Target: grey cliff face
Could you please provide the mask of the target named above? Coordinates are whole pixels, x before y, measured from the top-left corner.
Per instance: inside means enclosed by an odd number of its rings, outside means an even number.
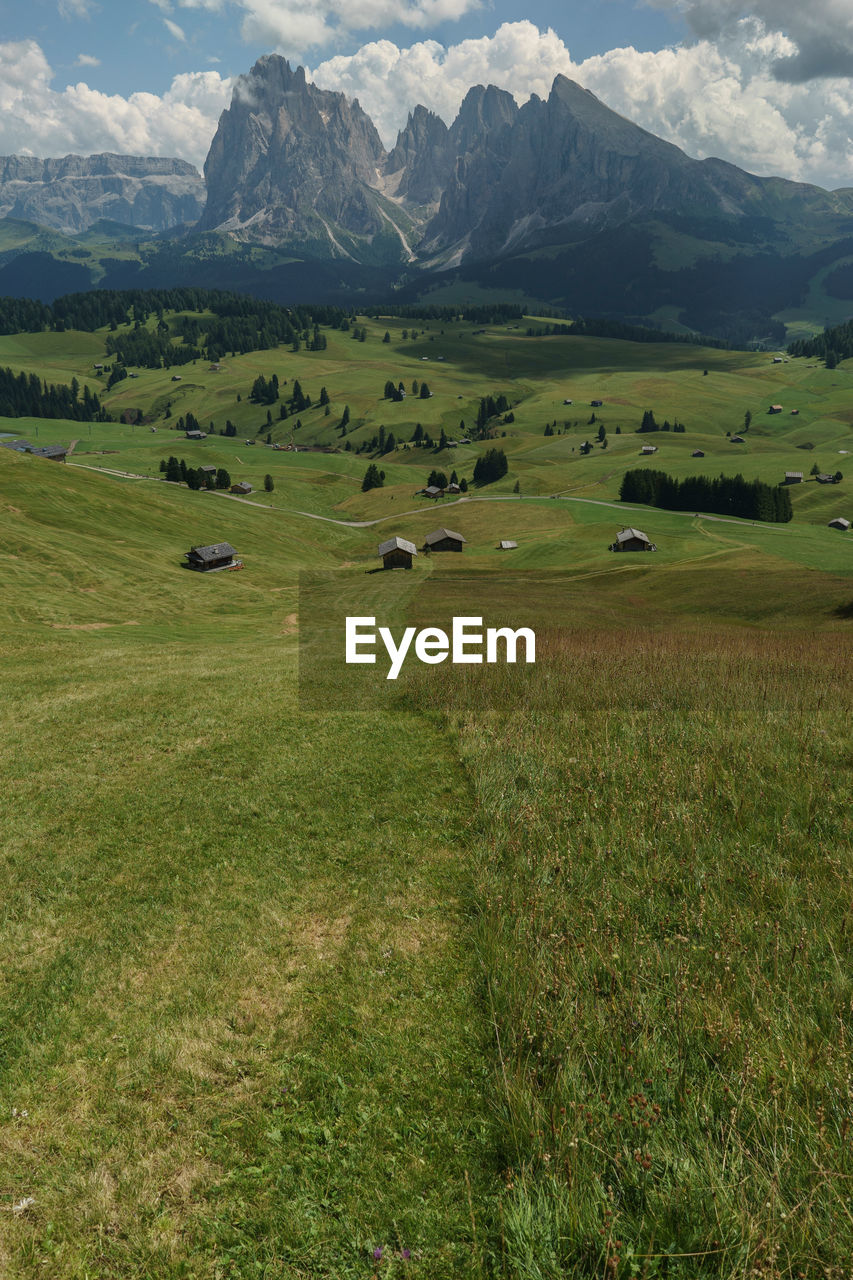
[[[237,84],[230,107],[222,115],[205,164],[208,203],[200,225],[202,229],[224,228],[241,238],[277,243],[283,238],[315,234],[323,222],[361,236],[382,230],[383,220],[371,201],[385,153],[376,129],[357,102],[348,102],[344,95],[321,90],[307,83],[301,66],[294,72],[283,58],[265,56]]]
[[[193,166],[179,159],[124,156],[107,153],[83,157],[74,155],[53,159],[19,156],[0,157],[0,216],[32,221],[65,233],[80,233],[102,218],[157,233],[198,219],[204,206],[205,190],[201,176]]]
[[[395,146],[386,158],[384,172],[394,185],[394,195],[417,205],[437,205],[451,175],[454,159],[448,128],[438,116],[419,105],[410,113],[405,128],[399,132]]]
[[[809,209],[849,216],[850,199],[779,179],[759,179],[719,160],[698,161],[609,109],[590,92],[559,75],[546,101],[534,96],[519,109],[512,95],[493,86],[471,88],[450,128],[425,107],[415,107],[387,155],[372,123],[356,102],[308,84],[302,67],[294,71],[283,58],[264,57],[238,82],[230,108],[223,113],[204,168],[209,198],[199,226],[222,229],[243,240],[310,248],[311,253],[370,261],[380,233],[405,250],[402,258],[435,267],[522,250],[564,227],[570,238],[666,213],[737,219],[749,215],[783,221]]]

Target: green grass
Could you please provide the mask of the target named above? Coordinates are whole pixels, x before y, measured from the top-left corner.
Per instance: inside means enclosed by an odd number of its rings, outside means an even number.
[[[448,360],[421,362],[440,342],[401,340],[402,323],[378,320],[365,344],[333,332],[327,352],[228,357],[225,373],[145,371],[107,398],[110,408],[161,404],[151,425],[12,422],[27,438],[79,442],[67,466],[0,451],[0,601],[4,890],[0,937],[0,1273],[13,1279],[398,1277],[557,1280],[563,1276],[845,1280],[850,1262],[849,1007],[850,539],[824,527],[850,486],[800,485],[790,525],[755,525],[618,505],[618,482],[640,446],[629,426],[648,407],[689,424],[686,436],[657,436],[653,466],[688,475],[700,440],[712,475],[725,465],[746,406],[755,415],[739,468],[760,475],[833,457],[851,441],[848,374],[742,354],[448,331]],[[216,435],[196,446],[169,430],[162,406],[256,429],[265,412],[246,403],[253,376],[274,371],[351,408],[354,441],[407,424],[454,427],[486,392],[503,390],[516,402],[506,438],[510,475],[458,504],[413,497],[432,465],[469,474],[482,444],[441,456],[403,449],[382,459],[386,487],[360,493],[368,455],[277,452]],[[537,627],[536,667],[417,669],[372,700],[373,669],[319,662],[313,687],[296,679],[315,606],[321,625],[355,612],[425,626],[465,613]],[[87,376],[104,335],[0,338],[0,363]],[[255,484],[254,505],[161,482],[158,461],[172,453],[215,463]],[[439,524],[468,538],[463,556],[420,555],[411,574],[374,574],[377,541],[396,531],[421,542]],[[179,564],[190,544],[232,541],[246,567],[239,573],[189,574]],[[655,556],[614,556],[606,547],[623,523],[639,524],[661,548]],[[378,397],[393,374],[429,379],[434,399],[390,405]],[[601,389],[610,447],[580,458],[591,398]],[[321,440],[337,418],[308,410],[302,433]],[[545,439],[543,422],[567,414],[579,425]],[[761,417],[776,398],[802,414]]]

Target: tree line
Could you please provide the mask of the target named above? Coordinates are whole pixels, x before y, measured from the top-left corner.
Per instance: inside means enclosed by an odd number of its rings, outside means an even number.
[[[62,418],[78,421],[111,421],[111,417],[103,410],[99,398],[85,385],[81,394],[78,380],[73,378],[70,386],[49,384],[34,374],[16,373],[10,368],[0,369],[0,417],[15,418],[19,417]]]
[[[810,338],[799,339],[788,345],[788,353],[792,356],[799,356],[824,359],[828,368],[834,368],[838,361],[853,357],[853,320],[848,320],[841,324],[825,328],[822,333]]]
[[[625,473],[620,489],[620,499],[625,502],[639,503],[670,510],[692,510],[732,516],[756,521],[789,522],[793,514],[789,492],[782,486],[771,486],[757,479],[748,482],[741,474],[731,477],[694,476],[679,480],[660,471],[636,468]]]
[[[171,455],[168,460],[162,459],[160,463],[160,472],[164,473],[167,481],[176,483],[185,482],[190,489],[197,490],[204,488],[211,489],[228,489],[231,485],[231,477],[227,470],[219,468],[214,472],[205,472],[202,468],[189,465],[183,457],[179,459]]]

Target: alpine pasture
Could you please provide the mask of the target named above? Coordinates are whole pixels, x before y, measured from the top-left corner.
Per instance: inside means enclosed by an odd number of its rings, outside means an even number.
[[[0,435],[75,446],[64,464],[0,449],[3,904],[0,967],[0,1273],[13,1279],[380,1277],[846,1278],[853,1258],[850,1062],[850,629],[853,624],[853,536],[826,527],[836,514],[853,518],[853,367],[690,346],[527,335],[527,327],[358,317],[348,331],[328,329],[325,350],[279,348],[134,374],[107,390],[106,333],[24,333],[0,337],[0,366],[91,386],[116,422],[5,419]],[[298,696],[299,575],[331,584],[326,609],[365,613],[440,626],[459,613],[537,625],[537,665],[417,669],[382,706],[357,703],[333,654],[310,703]],[[682,477],[739,473],[775,484],[796,469],[791,522],[772,524],[620,504],[621,477],[641,465]],[[418,554],[411,572],[378,573],[377,543],[396,534],[417,544],[439,526],[465,536],[462,555]],[[173,456],[253,485],[247,498],[165,482],[160,466]],[[235,546],[243,569],[202,575],[181,568],[184,551],[220,540]],[[468,493],[435,501],[419,494],[433,469],[468,480]],[[623,524],[641,528],[659,550],[631,556],[607,550]],[[507,475],[478,489],[473,464],[490,447],[506,451]],[[480,399],[501,394],[511,406],[476,437]],[[254,379],[276,374],[280,399],[252,404]],[[473,441],[438,450],[410,446],[417,424],[433,439]],[[645,410],[686,430],[636,434]],[[296,379],[311,407],[279,416]],[[190,441],[175,425],[190,412],[208,437]],[[369,463],[385,472],[382,487],[361,491]],[[384,399],[386,381],[404,385],[405,399]]]

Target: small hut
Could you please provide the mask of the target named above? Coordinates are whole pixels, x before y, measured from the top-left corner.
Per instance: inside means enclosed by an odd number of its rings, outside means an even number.
[[[698,449],[693,451],[691,456],[695,458],[700,458],[705,456],[704,451]]]
[[[611,545],[610,549],[614,551],[657,551],[656,545],[651,542],[645,533],[634,528],[628,527],[618,532],[616,542]]]
[[[441,527],[425,536],[423,550],[430,552],[453,551],[461,552],[466,540],[461,534]]]
[[[428,485],[420,491],[423,495],[431,498],[436,499],[442,495],[444,491],[440,487],[433,485]]]
[[[383,561],[383,566],[386,570],[402,567],[408,569],[412,568],[413,557],[418,554],[417,549],[413,543],[396,535],[380,544],[378,548],[378,555]]]
[[[252,492],[252,486],[249,482],[241,481],[231,485],[230,490],[231,493],[242,495],[246,495]]]
[[[784,484],[794,484],[803,482],[803,472],[799,471],[785,471]]]
[[[507,550],[516,549],[518,545],[517,541],[511,540],[501,540],[498,549]]]
[[[186,567],[200,571],[210,571],[228,568],[235,566],[239,563],[234,559],[235,549],[226,542],[191,548],[189,552],[185,553]]]
[[[845,532],[849,530],[851,526],[851,521],[843,517],[836,517],[828,522],[828,527]]]
[[[649,444],[641,446],[640,455],[652,455],[658,451],[657,446]]]

